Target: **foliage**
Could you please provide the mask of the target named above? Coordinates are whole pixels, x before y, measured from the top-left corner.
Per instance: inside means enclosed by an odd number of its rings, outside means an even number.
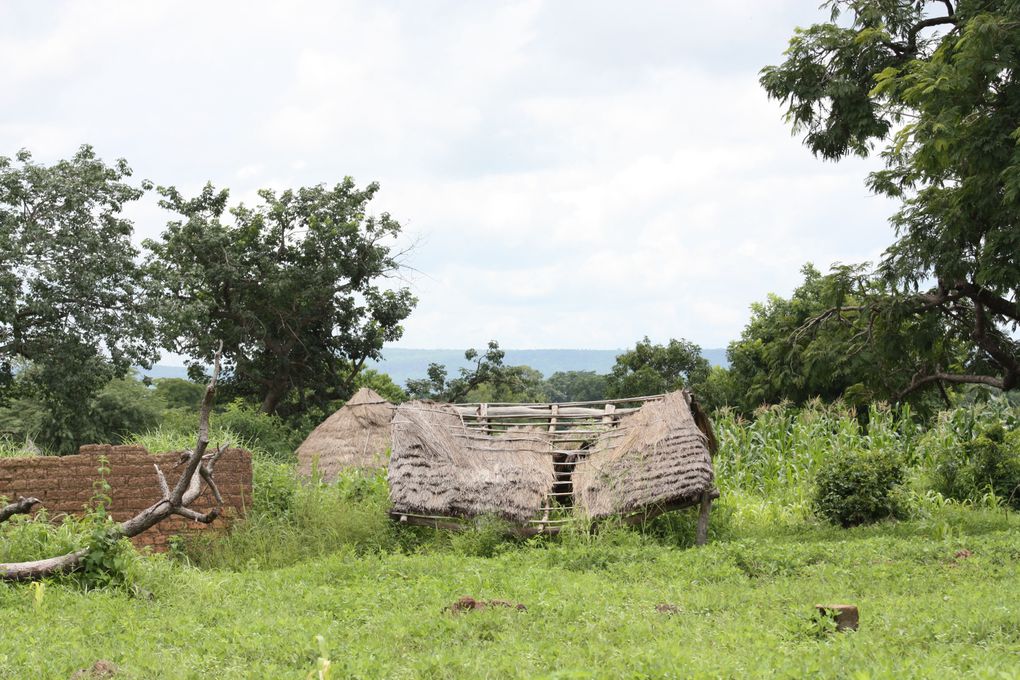
[[[902,516],[905,511],[899,493],[904,477],[903,462],[895,451],[885,448],[866,449],[847,448],[836,450],[831,454],[827,463],[818,473],[814,507],[818,514],[833,523],[848,527],[875,522],[880,520]]]
[[[985,410],[984,417],[974,424],[972,435],[962,440],[956,432],[946,437],[936,428],[922,440],[921,446],[927,449],[933,489],[953,500],[977,502],[989,494],[1016,509],[1020,509],[1020,428],[998,419],[988,418],[989,413]]]
[[[737,341],[731,342],[727,350],[730,383],[722,388],[729,402],[746,414],[761,405],[789,401],[799,405],[818,397],[830,402],[839,398],[859,406],[896,396],[910,379],[913,366],[920,360],[952,361],[959,347],[945,340],[941,327],[929,323],[931,319],[877,317],[864,327],[848,318],[844,310],[856,307],[860,301],[850,293],[854,287],[846,279],[859,275],[859,268],[837,267],[828,275],[823,275],[809,263],[801,269],[804,279],[788,299],[772,294],[765,303],[752,304],[750,320]]]
[[[354,380],[354,389],[369,388],[373,390],[388,401],[397,404],[408,400],[408,394],[401,388],[385,373],[371,369],[362,369]]]
[[[661,394],[689,386],[695,389],[707,379],[710,371],[710,364],[701,354],[700,346],[686,340],[670,339],[666,345],[654,344],[646,337],[636,344],[635,348],[617,356],[616,363],[607,377],[605,391],[607,398],[617,398]]]
[[[868,153],[876,139],[887,142],[882,152],[886,167],[869,177],[870,189],[901,202],[892,220],[898,239],[886,252],[875,278],[854,273],[840,277],[852,287],[859,301],[828,321],[851,323],[871,341],[874,323],[894,328],[910,318],[924,330],[922,338],[944,347],[962,346],[967,353],[937,350],[912,356],[893,356],[911,376],[900,394],[945,383],[977,383],[1008,390],[1020,385],[1020,342],[1015,333],[1020,323],[1020,270],[1015,263],[1020,247],[1020,148],[1018,144],[1020,49],[1020,5],[1012,0],[986,2],[977,0],[900,2],[877,0],[830,0],[832,21],[796,31],[782,65],[764,68],[760,80],[770,96],[784,101],[793,130],[805,131],[805,144],[827,160]],[[911,336],[879,335],[875,350],[884,354]]]
[[[720,449],[714,460],[717,482],[724,495],[734,491],[748,492],[767,498],[781,498],[792,492],[802,494],[810,490],[820,472],[828,466],[834,451],[863,450],[887,450],[906,461],[912,460],[920,431],[909,405],[894,410],[877,404],[868,408],[865,427],[854,409],[841,402],[828,404],[815,400],[798,409],[786,404],[757,409],[751,421],[729,408],[714,413],[713,424]]]
[[[197,411],[205,391],[205,384],[180,378],[156,378],[152,383],[156,395],[167,407],[172,409],[179,408],[188,409]]]
[[[211,420],[216,426],[236,434],[239,438],[237,443],[248,442],[278,460],[291,460],[294,451],[304,438],[304,433],[295,431],[282,419],[278,416],[265,413],[257,408],[239,399],[235,399],[213,415]]]
[[[597,401],[605,399],[607,380],[606,376],[599,374],[594,371],[558,371],[551,374],[546,381],[551,399],[556,402]]]
[[[698,400],[706,410],[710,412],[726,407],[733,407],[747,403],[746,395],[740,391],[739,383],[734,372],[731,368],[719,366],[712,366],[704,382],[698,386],[696,395]]]
[[[152,323],[139,293],[142,286],[141,273],[134,261],[138,253],[131,244],[132,223],[121,215],[125,205],[140,198],[146,185],[140,188],[127,183],[132,171],[123,159],[108,167],[89,146],[84,146],[71,158],[48,166],[34,162],[30,153],[22,150],[14,159],[0,157],[0,388],[11,385],[17,360],[32,362],[34,370],[20,385],[47,408],[39,438],[59,442],[62,451],[74,450],[81,441],[77,436],[87,423],[88,413],[81,410],[112,377],[123,376],[132,364],[146,364],[155,358]],[[7,392],[6,398],[21,396]]]
[[[407,380],[407,392],[413,398],[445,402],[486,401],[527,402],[544,401],[547,396],[540,372],[526,366],[508,366],[503,363],[505,352],[499,348],[498,341],[489,341],[485,354],[471,348],[465,352],[465,359],[475,362],[473,368],[460,368],[458,377],[449,379],[446,367],[436,363],[429,364],[426,378]]]
[[[72,422],[59,420],[60,411],[54,411],[31,386],[37,383],[38,367],[34,365],[19,373],[14,383],[15,393],[20,395],[6,407],[0,409],[0,429],[21,441],[32,442],[48,452],[61,453],[76,453],[78,444],[116,442],[129,433],[155,427],[163,417],[164,404],[157,394],[131,375],[110,380],[90,398],[76,406],[77,412]]]
[[[193,564],[209,568],[240,569],[275,568],[339,551],[362,553],[398,547],[394,530],[386,511],[390,505],[384,475],[363,475],[356,472],[343,475],[333,484],[314,483],[302,484],[296,478],[292,468],[271,463],[259,463],[254,466],[253,495],[254,503],[246,519],[223,538],[202,534],[184,539],[184,552]]]
[[[383,342],[396,340],[402,335],[401,321],[408,316],[416,301],[407,288],[383,288],[382,281],[400,268],[390,244],[400,231],[400,225],[386,213],[368,217],[368,205],[378,190],[376,183],[358,190],[350,177],[332,187],[321,185],[276,193],[267,189],[259,192],[260,204],[253,208],[240,205],[227,212],[228,193],[207,185],[197,197],[188,200],[174,187],[160,187],[161,205],[181,217],[170,222],[160,241],[147,240],[149,270],[154,280],[151,303],[160,319],[163,346],[191,357],[193,370],[208,362],[222,339],[226,377],[222,386],[233,394],[259,399],[262,411],[273,414],[291,391],[318,404],[348,397],[365,360],[378,359]]]

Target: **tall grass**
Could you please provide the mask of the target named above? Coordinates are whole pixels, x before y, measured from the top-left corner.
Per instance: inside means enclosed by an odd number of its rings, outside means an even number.
[[[184,539],[178,546],[178,554],[197,566],[235,570],[280,567],[343,550],[359,553],[398,549],[397,531],[388,517],[388,493],[384,475],[353,471],[343,474],[336,483],[326,484],[318,480],[303,482],[295,477],[293,466],[255,458],[253,504],[246,518],[225,535],[202,534]]]
[[[894,448],[909,460],[920,430],[908,406],[894,409],[884,405],[873,406],[867,411],[865,425],[854,409],[840,403],[826,404],[816,401],[798,409],[785,404],[760,408],[751,420],[746,420],[727,408],[715,413],[714,424],[720,450],[714,461],[718,484],[723,492],[739,491],[769,497],[799,497],[811,484],[834,450],[853,449]]]
[[[923,484],[932,449],[955,445],[978,430],[977,422],[1000,421],[1014,428],[1020,420],[1020,409],[1003,402],[969,406],[942,415],[926,430],[908,407],[873,406],[862,414],[843,404],[811,403],[799,409],[784,404],[761,409],[748,421],[725,409],[713,417],[720,448],[714,462],[722,498],[716,503],[711,524],[713,540],[726,540],[772,532],[796,531],[819,522],[813,517],[812,502],[816,477],[837,451],[893,450],[910,468],[910,488],[905,490],[915,518],[924,520],[943,515],[948,506],[959,510],[962,505],[938,495]],[[236,570],[280,567],[339,551],[357,554],[378,551],[436,551],[478,556],[491,556],[513,548],[498,527],[482,522],[477,530],[460,535],[396,526],[388,518],[389,501],[385,475],[350,472],[332,484],[297,480],[292,452],[279,448],[272,452],[257,439],[248,438],[222,423],[215,423],[210,438],[213,444],[227,441],[253,450],[254,476],[253,503],[246,518],[225,535],[208,534],[182,540],[176,553],[199,567]],[[693,544],[695,513],[670,513],[640,528],[645,540],[677,547]],[[195,431],[182,420],[127,439],[154,452],[192,448]],[[995,506],[995,499],[972,503],[988,509]],[[569,541],[566,536],[549,544]],[[579,534],[588,534],[580,522]]]
[[[23,441],[19,442],[12,437],[4,435],[0,435],[0,458],[19,458],[40,455],[39,449],[30,441]]]

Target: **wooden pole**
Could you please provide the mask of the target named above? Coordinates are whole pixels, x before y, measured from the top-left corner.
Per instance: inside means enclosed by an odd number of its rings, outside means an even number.
[[[708,525],[709,519],[709,514],[712,502],[711,496],[707,491],[702,494],[701,499],[699,516],[697,524],[696,537],[696,545],[701,546],[706,544],[707,540]]]
[[[601,421],[605,424],[612,424],[613,420],[613,415],[616,410],[616,405],[611,403],[605,405],[604,410],[604,415]]]

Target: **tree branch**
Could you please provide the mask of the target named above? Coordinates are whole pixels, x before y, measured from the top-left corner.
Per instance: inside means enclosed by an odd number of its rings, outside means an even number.
[[[915,376],[908,387],[897,395],[896,401],[900,401],[909,394],[927,385],[941,381],[958,384],[981,384],[1003,390],[1003,380],[992,376],[969,374],[952,374],[939,372],[921,377]]]
[[[919,33],[924,29],[939,25],[951,24],[956,25],[958,20],[952,15],[949,16],[928,18],[918,22],[908,31],[906,50],[906,54],[915,54],[917,47],[917,38]]]
[[[19,514],[26,514],[30,512],[33,507],[42,501],[34,497],[19,497],[18,501],[11,503],[0,509],[0,523],[4,522],[14,515]]]

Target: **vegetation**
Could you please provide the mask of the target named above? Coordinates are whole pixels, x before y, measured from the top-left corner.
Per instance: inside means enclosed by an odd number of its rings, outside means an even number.
[[[796,30],[782,64],[762,69],[761,82],[814,153],[833,161],[881,145],[885,168],[869,176],[870,189],[897,200],[896,238],[879,264],[835,265],[827,275],[807,264],[798,289],[753,306],[747,327],[728,348],[729,368],[712,367],[690,340],[638,341],[606,375],[571,370],[546,377],[531,367],[506,365],[498,342],[464,354],[471,365],[454,375],[437,363],[403,390],[384,374],[364,368],[401,330],[416,301],[407,289],[386,285],[400,267],[395,219],[367,213],[379,186],[357,187],[352,180],[279,192],[262,190],[257,205],[228,207],[229,193],[209,186],[190,199],[172,186],[158,190],[173,217],[142,263],[123,209],[152,187],[131,184],[127,162],[107,165],[88,147],[49,167],[24,152],[0,160],[0,457],[72,452],[85,441],[126,441],[157,451],[191,449],[202,386],[190,380],[138,381],[130,367],[150,364],[160,347],[187,354],[196,381],[222,340],[228,371],[208,439],[250,448],[254,462],[253,504],[229,532],[181,537],[167,555],[140,554],[122,537],[136,535],[111,521],[104,463],[82,518],[22,514],[37,498],[13,504],[0,525],[0,563],[61,556],[67,566],[28,586],[0,579],[0,677],[78,678],[96,663],[117,665],[116,677],[761,677],[1015,677],[1020,635],[1020,396],[1020,132],[1020,4],[1014,0],[828,0],[831,21]],[[511,538],[500,520],[482,518],[458,535],[392,523],[385,475],[348,472],[333,483],[297,479],[293,450],[311,429],[362,385],[394,401],[564,401],[624,398],[691,387],[712,411],[719,450],[714,459],[718,489],[708,546],[694,551],[694,515],[668,512],[635,528],[577,520],[556,537]],[[816,603],[857,603],[861,630],[841,634],[814,613]],[[451,606],[463,595],[506,606],[459,612]],[[185,479],[166,501],[165,514],[186,508]],[[190,455],[189,475],[203,464],[204,443]]]
[[[924,487],[940,446],[967,428],[1013,427],[1020,411],[1002,400],[947,412],[926,430],[908,409],[872,409],[865,427],[852,409],[841,404],[770,407],[751,422],[728,410],[715,418],[721,447],[716,463],[723,495],[717,503],[709,546],[693,551],[693,514],[664,515],[637,530],[608,527],[593,535],[580,525],[559,538],[507,539],[493,523],[460,535],[395,525],[385,518],[386,486],[382,476],[348,474],[332,485],[298,483],[291,463],[274,462],[281,454],[256,447],[255,496],[250,518],[219,541],[206,536],[180,542],[170,557],[121,557],[117,581],[96,592],[75,579],[51,580],[41,589],[0,584],[0,605],[8,615],[9,632],[0,643],[0,676],[64,677],[101,659],[117,664],[123,677],[215,675],[219,677],[303,677],[326,657],[335,677],[486,676],[490,677],[668,675],[681,665],[690,676],[791,674],[840,677],[848,666],[869,677],[948,674],[1009,677],[1017,639],[1017,518],[992,497],[960,503]],[[814,516],[811,503],[816,485],[840,450],[891,451],[904,461],[904,519],[844,530]],[[2,526],[3,545],[28,557],[88,540],[88,533],[72,523],[56,526],[19,518]],[[862,630],[838,636],[814,619],[814,603],[852,601],[861,608]],[[448,607],[464,595],[523,603],[527,610],[499,609],[452,614]],[[18,642],[41,636],[55,642],[42,646]],[[162,431],[164,445],[178,448],[169,431]]]
[[[124,376],[132,364],[149,362],[156,357],[152,324],[140,291],[144,282],[134,261],[138,253],[131,243],[132,223],[120,215],[125,205],[140,198],[145,187],[130,184],[131,169],[123,159],[110,167],[97,158],[91,147],[84,146],[70,159],[48,166],[34,162],[30,153],[22,151],[13,159],[0,156],[0,405],[20,396],[29,396],[41,404],[39,443],[62,452],[75,451],[91,424],[91,412],[86,406],[112,378]],[[14,386],[14,374],[24,372],[27,361],[33,368]]]
[[[1020,5],[1012,1],[988,2],[975,0],[903,2],[876,0],[829,0],[833,20],[796,32],[782,64],[765,68],[760,80],[769,95],[788,104],[787,117],[795,130],[805,132],[805,144],[823,158],[838,159],[849,154],[867,155],[875,141],[886,141],[882,154],[887,167],[870,175],[870,189],[901,202],[892,220],[898,237],[872,276],[864,267],[841,267],[832,276],[845,296],[809,325],[846,324],[870,347],[896,365],[905,377],[898,395],[946,384],[981,384],[1009,390],[1020,386],[1020,344],[1014,332],[1020,323],[1020,270],[1015,263],[1020,247],[1020,152],[1016,143],[1020,98],[1016,97],[1020,59]]]
[[[162,206],[181,217],[170,222],[160,241],[147,241],[153,298],[164,347],[190,356],[196,368],[207,362],[222,341],[233,394],[259,400],[261,411],[273,415],[293,392],[298,406],[319,406],[349,396],[365,360],[378,358],[383,342],[400,339],[402,322],[417,302],[406,288],[391,290],[380,286],[380,280],[400,268],[388,243],[401,228],[386,212],[378,217],[366,216],[368,204],[379,189],[375,183],[359,191],[350,177],[330,189],[323,185],[281,192],[259,191],[261,203],[253,208],[240,205],[230,210],[232,221],[224,220],[229,193],[207,185],[198,197],[187,199],[174,187],[160,188]]]
[[[654,344],[646,337],[636,344],[635,348],[618,356],[615,365],[607,378],[606,397],[617,398],[665,393],[686,387],[698,386],[706,380],[710,369],[708,361],[702,357],[700,347],[690,341],[672,339],[665,345]]]

